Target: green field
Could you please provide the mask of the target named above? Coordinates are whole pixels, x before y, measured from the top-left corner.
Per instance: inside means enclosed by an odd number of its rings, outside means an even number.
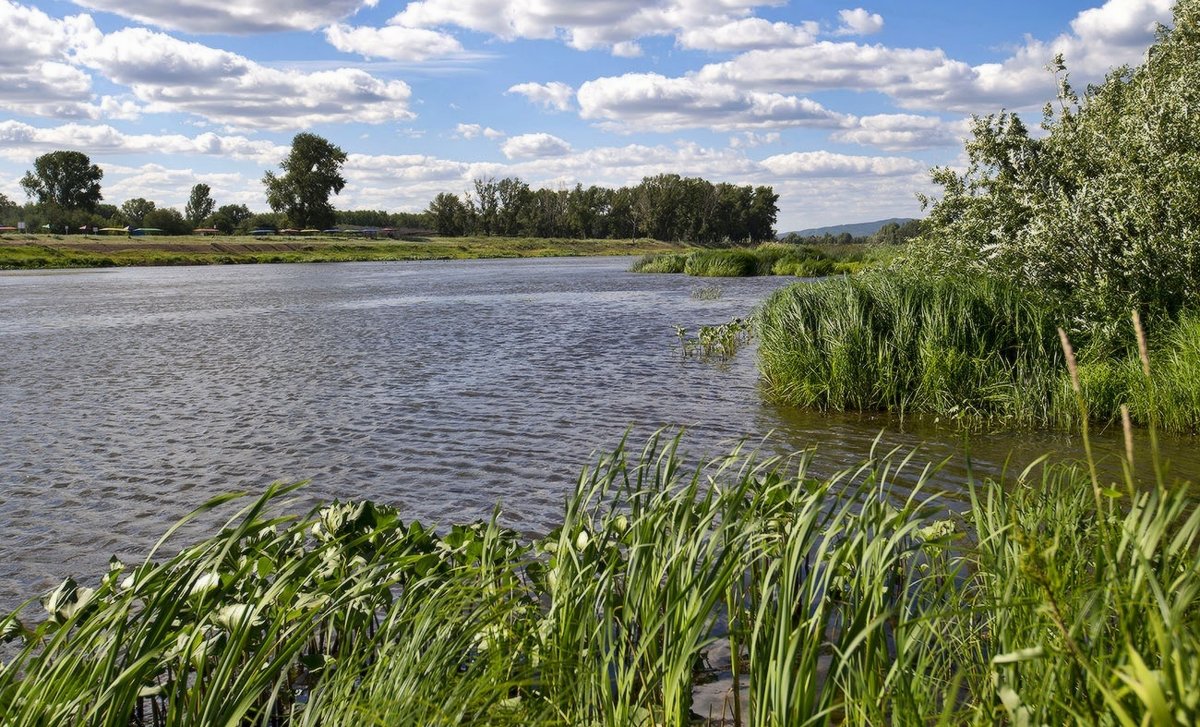
[[[161,236],[127,237],[32,235],[0,234],[0,269],[34,269],[259,263],[328,262],[581,256],[636,255],[682,250],[684,246],[645,238],[630,240],[543,238],[468,237],[454,238],[426,237],[397,240],[378,240],[332,236],[273,236],[264,238],[240,236]]]

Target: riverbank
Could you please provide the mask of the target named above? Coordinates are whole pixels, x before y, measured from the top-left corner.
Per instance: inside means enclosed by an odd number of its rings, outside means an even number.
[[[653,441],[639,454],[613,453],[585,470],[550,534],[532,538],[489,521],[431,529],[378,502],[333,502],[301,516],[278,516],[294,487],[276,487],[229,517],[221,533],[170,556],[153,552],[141,563],[112,562],[107,573],[84,584],[69,579],[27,611],[0,618],[0,631],[19,647],[0,674],[0,710],[18,724],[361,724],[365,715],[380,723],[529,725],[631,725],[918,724],[1073,723],[1195,723],[1200,685],[1190,661],[1199,650],[1200,528],[1188,484],[1156,478],[1148,489],[1135,489],[1132,460],[1124,480],[1102,481],[1082,466],[1046,465],[1011,482],[975,482],[966,512],[955,512],[926,484],[894,490],[897,472],[922,466],[897,452],[834,478],[810,477],[807,456],[763,461],[740,451],[697,467],[676,454],[676,442]],[[225,509],[234,496],[216,498],[196,514]],[[726,673],[713,673],[721,654],[732,655]],[[715,676],[725,693],[704,687]]]
[[[38,269],[266,263],[289,263],[554,257],[639,255],[685,250],[687,246],[644,238],[631,240],[542,238],[465,237],[461,238],[424,237],[400,240],[376,240],[329,235],[252,237],[242,236],[148,236],[130,237],[34,235],[0,234],[0,269]]]

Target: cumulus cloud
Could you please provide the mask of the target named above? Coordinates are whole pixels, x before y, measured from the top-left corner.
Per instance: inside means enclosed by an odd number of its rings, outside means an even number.
[[[72,48],[82,43],[94,42],[101,34],[89,16],[78,15],[56,20],[39,9],[0,0],[0,25],[4,30],[0,35],[0,99],[6,108],[27,114],[65,118],[96,118],[102,111],[92,100],[92,78],[69,63]]]
[[[401,61],[419,61],[434,57],[456,54],[463,51],[461,44],[451,35],[433,30],[395,26],[381,27],[354,27],[338,23],[325,29],[326,40],[335,48],[346,53],[356,53],[367,58],[384,58]]]
[[[505,132],[477,124],[458,123],[455,129],[454,137],[468,140],[480,137],[481,136],[490,139],[497,139],[506,136]]]
[[[1080,13],[1071,23],[1071,31],[1046,42],[1030,38],[1004,62],[973,65],[950,58],[940,49],[906,48],[824,41],[805,46],[766,51],[754,49],[725,62],[709,64],[693,75],[700,80],[735,84],[739,87],[798,93],[827,89],[875,91],[892,96],[902,107],[971,113],[987,112],[1000,108],[1036,107],[1055,95],[1054,79],[1044,69],[1057,52],[1064,54],[1074,79],[1082,83],[1098,80],[1113,65],[1140,62],[1158,24],[1171,21],[1171,0],[1109,0],[1103,6]]]
[[[562,39],[570,46],[579,50],[608,49],[616,54],[628,56],[641,51],[633,42],[640,38],[678,33],[697,28],[723,25],[745,16],[756,7],[778,4],[772,0],[604,0],[582,4],[576,0],[499,0],[421,0],[409,3],[391,22],[410,27],[440,27],[452,25],[490,34],[503,39]]]
[[[12,120],[0,121],[0,154],[19,161],[26,161],[46,151],[65,148],[85,149],[89,155],[168,154],[215,156],[239,160],[250,160],[263,164],[275,164],[287,154],[289,148],[264,140],[258,140],[236,135],[224,136],[209,132],[193,136],[177,134],[126,134],[109,125],[69,123],[55,127],[43,128]]]
[[[814,41],[819,30],[819,24],[810,21],[799,25],[783,22],[770,22],[761,18],[754,17],[735,20],[720,25],[695,27],[683,30],[677,37],[678,45],[684,48],[715,51],[736,51],[808,45]]]
[[[844,123],[842,116],[809,99],[761,91],[744,91],[731,84],[689,77],[671,78],[652,73],[631,73],[620,76],[600,78],[583,84],[577,94],[582,118],[598,120],[614,130],[645,130],[672,131],[677,129],[702,127],[723,130],[804,126],[834,127]]]
[[[753,148],[770,144],[776,144],[781,142],[782,138],[780,132],[755,133],[757,132],[743,132],[730,138],[730,147],[735,149],[748,148]]]
[[[882,30],[884,23],[882,16],[877,13],[872,13],[862,8],[840,10],[838,14],[843,24],[835,31],[835,35],[871,35]]]
[[[150,112],[187,112],[230,127],[292,130],[329,122],[359,122],[375,124],[414,118],[408,107],[411,90],[405,82],[379,80],[361,69],[345,68],[310,73],[269,68],[240,55],[139,28],[130,28],[106,35],[99,42],[77,49],[76,56],[81,63],[100,72],[113,81],[129,86],[136,98],[144,103]]]
[[[571,147],[569,143],[559,137],[546,133],[532,133],[513,137],[502,143],[501,150],[508,159],[518,159],[539,158],[563,156],[571,152]]]
[[[544,84],[529,82],[517,84],[510,87],[507,92],[525,96],[528,100],[547,109],[562,111],[568,110],[575,92],[572,87],[564,83],[556,81]]]
[[[929,166],[918,160],[902,157],[854,156],[823,151],[796,152],[767,157],[760,163],[773,174],[782,177],[808,177],[885,176],[910,175],[924,173]]]
[[[74,0],[78,5],[115,14],[147,24],[167,29],[195,33],[245,34],[291,30],[314,30],[347,17],[363,7],[376,5],[377,0],[293,0],[283,3],[273,0],[239,0],[232,2],[225,0]]]
[[[967,134],[967,124],[963,121],[948,123],[937,117],[902,114],[879,114],[857,118],[851,126],[834,131],[830,136],[831,141],[876,147],[888,151],[916,150],[944,146],[957,146]]]

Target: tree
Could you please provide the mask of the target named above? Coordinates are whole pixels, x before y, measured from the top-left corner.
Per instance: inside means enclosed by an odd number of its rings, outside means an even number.
[[[121,206],[121,211],[131,229],[146,226],[145,220],[148,215],[156,209],[156,204],[152,201],[141,198],[134,198],[125,201]]]
[[[433,219],[434,228],[439,235],[448,236],[460,236],[466,234],[469,220],[469,212],[467,207],[456,194],[442,192],[431,201],[428,212]]]
[[[144,221],[144,227],[158,229],[168,235],[178,235],[191,233],[192,227],[178,210],[169,207],[155,209],[146,214]]]
[[[227,234],[233,233],[244,221],[249,219],[252,215],[251,211],[244,205],[238,204],[222,205],[204,221],[207,225]]]
[[[206,184],[198,183],[192,187],[189,199],[185,208],[185,216],[188,222],[194,227],[199,226],[201,222],[211,214],[215,206],[215,202],[210,195],[212,189]]]
[[[75,151],[54,151],[36,158],[33,170],[27,172],[20,183],[31,199],[36,197],[39,203],[56,205],[65,210],[81,209],[90,211],[103,199],[99,182],[103,176],[102,169],[90,162],[88,155]]]
[[[320,136],[305,132],[294,136],[290,153],[280,164],[283,174],[278,176],[268,170],[263,177],[268,203],[273,211],[285,213],[293,225],[305,228],[324,228],[332,225],[335,219],[334,209],[329,200],[330,195],[340,193],[346,183],[340,171],[348,156],[343,150]]]

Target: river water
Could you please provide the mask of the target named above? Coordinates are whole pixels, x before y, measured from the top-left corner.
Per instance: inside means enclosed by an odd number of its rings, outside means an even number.
[[[0,274],[0,611],[55,584],[67,574],[95,581],[112,554],[137,561],[169,525],[212,496],[234,490],[260,491],[274,481],[311,480],[301,492],[305,503],[334,498],[370,498],[401,506],[407,517],[448,524],[487,516],[499,502],[507,524],[536,533],[549,527],[582,466],[616,445],[627,429],[636,444],[662,426],[686,426],[684,449],[694,458],[715,456],[743,437],[774,454],[817,446],[817,470],[830,472],[859,463],[873,448],[924,446],[921,461],[950,457],[937,482],[946,489],[962,488],[968,448],[976,472],[1021,466],[1045,451],[1070,454],[1078,444],[1069,436],[1043,433],[976,436],[967,441],[953,431],[899,425],[883,417],[802,413],[764,403],[758,395],[753,347],[726,363],[683,358],[674,330],[746,315],[775,288],[793,281],[778,278],[714,280],[628,273],[629,258],[539,260],[188,267]],[[1194,471],[1199,460],[1189,441],[1166,443],[1178,468]],[[698,287],[720,287],[719,300],[699,299]],[[1112,436],[1100,437],[1101,450],[1119,446]]]

